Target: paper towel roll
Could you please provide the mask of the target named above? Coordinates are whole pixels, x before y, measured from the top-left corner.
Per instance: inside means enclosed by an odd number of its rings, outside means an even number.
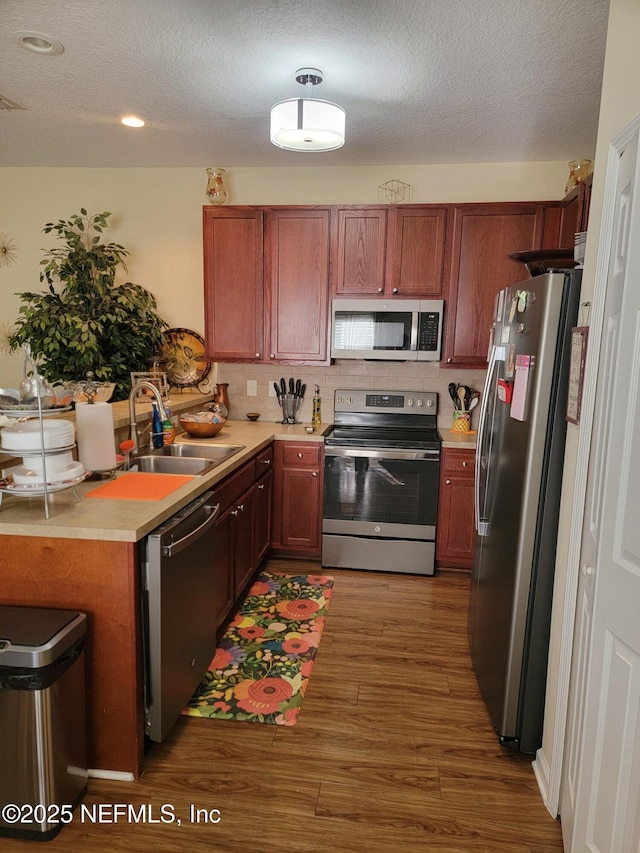
[[[104,471],[113,470],[116,466],[116,460],[113,417],[110,403],[100,402],[93,404],[77,402],[75,410],[78,450],[78,456],[85,469],[91,471]]]

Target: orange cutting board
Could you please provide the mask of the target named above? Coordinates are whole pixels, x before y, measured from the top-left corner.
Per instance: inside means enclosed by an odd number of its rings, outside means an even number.
[[[142,472],[127,472],[116,479],[108,482],[85,494],[85,497],[108,498],[130,500],[161,500],[172,492],[191,481],[194,477],[186,475],[146,473]]]

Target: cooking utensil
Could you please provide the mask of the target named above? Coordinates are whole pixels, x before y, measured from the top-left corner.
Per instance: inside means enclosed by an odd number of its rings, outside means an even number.
[[[279,404],[280,402],[280,398],[281,392],[279,386],[274,380],[273,385],[278,402]]]
[[[300,393],[301,389],[301,380],[297,378],[295,385],[295,394],[298,398],[302,395]]]
[[[470,402],[468,407],[468,411],[470,412],[475,408],[478,403],[478,397],[473,397]]]
[[[306,388],[306,384],[303,383],[301,386],[299,395],[301,399],[303,399],[305,394]]]
[[[457,388],[456,384],[452,382],[453,383],[449,383],[448,388],[449,393],[452,400],[456,409],[459,407],[459,402],[457,394]]]
[[[281,395],[285,395],[287,392],[285,379],[284,378],[280,378],[280,387]]]
[[[293,378],[290,377],[289,380],[289,394],[293,395],[294,393],[294,382]]]
[[[465,394],[466,394],[464,386],[459,385],[457,391],[460,402],[460,406],[459,407],[462,411],[466,411],[465,400]]]

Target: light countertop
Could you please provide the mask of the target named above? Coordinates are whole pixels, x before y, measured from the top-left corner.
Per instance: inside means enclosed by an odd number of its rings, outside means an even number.
[[[443,448],[476,449],[477,432],[473,431],[468,433],[454,432],[449,429],[439,429],[443,441],[442,446]]]
[[[0,535],[42,536],[56,538],[73,538],[133,542],[140,540],[176,512],[231,473],[273,440],[323,442],[323,432],[329,425],[323,425],[314,434],[307,434],[303,424],[286,425],[265,421],[250,422],[228,420],[221,432],[213,439],[196,439],[180,436],[178,440],[191,444],[227,444],[242,445],[244,449],[203,476],[196,476],[164,499],[143,501],[85,498],[87,493],[106,481],[88,480],[76,486],[77,500],[72,489],[63,490],[48,494],[49,518],[45,517],[44,496],[26,497],[3,493],[0,508]],[[114,426],[118,428],[128,424],[127,403],[114,403]],[[194,401],[186,399],[188,395],[184,394],[179,398],[183,404],[194,405]],[[196,395],[196,404],[211,399]],[[171,411],[180,411],[175,402]],[[124,407],[124,414],[119,412],[116,407]],[[190,407],[182,404],[181,409]]]

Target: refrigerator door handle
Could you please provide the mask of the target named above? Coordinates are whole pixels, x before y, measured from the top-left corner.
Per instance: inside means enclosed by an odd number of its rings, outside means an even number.
[[[477,448],[475,460],[474,500],[475,508],[475,525],[479,536],[487,536],[489,526],[488,522],[481,520],[480,491],[480,472],[481,462],[485,455],[484,445],[486,432],[486,419],[490,393],[493,386],[493,379],[498,363],[506,361],[506,348],[502,346],[492,346],[484,389],[482,396],[479,420]],[[484,497],[486,497],[486,489]]]

